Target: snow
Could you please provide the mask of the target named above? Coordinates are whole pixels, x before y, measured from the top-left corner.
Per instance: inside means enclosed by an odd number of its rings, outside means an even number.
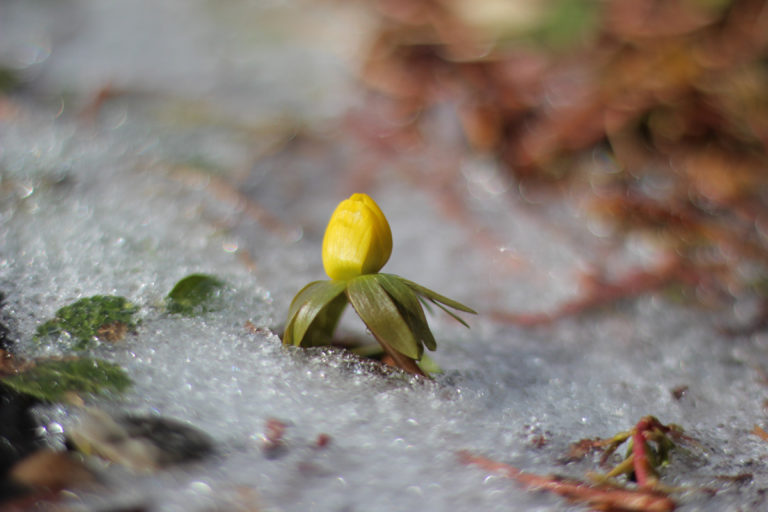
[[[643,297],[608,310],[528,330],[495,322],[491,311],[539,311],[551,309],[578,294],[578,275],[606,250],[606,242],[567,201],[543,212],[512,187],[505,188],[492,162],[467,156],[462,169],[461,200],[477,226],[462,224],[434,197],[395,169],[373,181],[370,191],[389,218],[396,244],[386,271],[397,273],[479,309],[468,330],[440,315],[429,319],[439,343],[434,357],[444,370],[432,383],[380,372],[377,366],[336,350],[285,348],[278,337],[291,296],[306,282],[324,278],[320,261],[321,232],[336,202],[348,195],[349,166],[359,148],[329,139],[308,143],[287,128],[268,159],[254,134],[285,113],[320,132],[356,99],[339,53],[303,50],[297,33],[248,38],[245,22],[229,10],[217,18],[203,2],[161,2],[162,8],[70,1],[83,31],[60,40],[63,28],[41,22],[34,33],[56,48],[47,59],[33,63],[45,101],[22,98],[0,118],[0,283],[18,340],[16,352],[27,357],[51,353],[33,340],[35,328],[63,305],[93,294],[121,294],[142,308],[139,331],[117,344],[101,343],[92,353],[123,366],[136,384],[122,399],[91,398],[87,403],[113,413],[159,415],[188,423],[214,438],[216,454],[203,461],[149,475],[103,466],[104,486],[75,493],[67,501],[86,510],[142,505],[158,510],[260,509],[285,511],[498,510],[553,511],[575,509],[555,496],[525,491],[518,484],[461,464],[456,453],[464,448],[536,473],[583,476],[596,462],[560,463],[570,444],[580,439],[613,436],[649,414],[681,426],[702,445],[673,453],[670,484],[686,487],[679,510],[734,511],[761,504],[768,477],[763,468],[768,446],[749,431],[765,421],[763,372],[768,366],[765,335],[729,338],[718,332],[724,318],[657,296]],[[193,318],[166,315],[161,302],[177,280],[195,271],[216,275],[228,283],[224,310]],[[84,97],[107,81],[148,94],[115,99],[91,126],[55,91],[72,88]],[[50,444],[61,447],[66,430],[76,427],[83,411],[69,405],[38,408]],[[135,47],[129,35],[146,21],[158,45],[185,34],[166,49],[175,65],[163,69],[147,43]],[[202,119],[168,121],[157,97],[206,104]],[[239,8],[256,24],[261,12],[301,18],[302,10],[279,3],[244,2]],[[266,423],[273,417],[287,424],[284,451],[272,458],[264,450]],[[633,240],[613,257],[619,266],[653,257],[646,244]],[[217,52],[239,47],[238,71],[214,69]],[[6,2],[20,20],[45,6]],[[23,45],[21,33],[0,31],[7,48]],[[363,328],[348,314],[341,329],[364,336]],[[740,485],[717,479],[752,472],[753,481]],[[252,205],[263,205],[281,221],[275,228]],[[406,170],[430,157],[408,154],[401,163]],[[251,47],[270,72],[262,74],[248,56]],[[309,65],[319,53],[333,66]],[[686,385],[688,392],[677,400],[671,390]],[[322,433],[332,439],[326,448],[316,446]],[[202,154],[213,169],[191,162]],[[297,79],[299,68],[318,80]],[[694,489],[720,488],[715,496]]]

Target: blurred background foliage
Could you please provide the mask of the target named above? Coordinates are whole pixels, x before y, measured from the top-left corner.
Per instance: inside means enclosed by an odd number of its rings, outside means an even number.
[[[421,138],[430,112],[449,103],[455,109],[468,149],[496,158],[512,181],[555,191],[579,189],[587,194],[589,208],[615,225],[617,233],[648,233],[669,255],[657,271],[665,276],[659,283],[675,282],[694,287],[698,302],[720,304],[742,294],[768,298],[768,154],[768,2],[757,0],[615,0],[593,1],[561,0],[538,1],[482,0],[382,0],[377,3],[378,30],[361,72],[365,83],[404,119],[399,129]],[[766,324],[766,305],[756,322]]]

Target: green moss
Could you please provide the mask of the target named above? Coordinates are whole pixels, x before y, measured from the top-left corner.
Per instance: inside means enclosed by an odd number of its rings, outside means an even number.
[[[39,326],[36,333],[37,339],[56,337],[66,334],[76,341],[74,348],[78,350],[85,349],[95,339],[114,341],[121,339],[127,331],[134,330],[137,324],[135,318],[138,308],[122,297],[98,295],[81,299],[58,310],[54,318]]]
[[[221,292],[226,284],[217,278],[206,274],[191,274],[178,281],[166,298],[167,310],[171,313],[180,314],[186,316],[192,316],[221,309]]]
[[[3,378],[0,382],[20,393],[26,394],[47,402],[59,402],[63,400],[67,393],[94,393],[121,392],[131,385],[131,380],[119,366],[100,360],[85,358],[76,359],[50,360],[39,362],[29,369],[20,374],[14,376]]]
[[[12,92],[20,86],[21,82],[18,72],[7,67],[0,66],[0,92],[5,93]]]
[[[555,0],[551,5],[540,25],[534,29],[532,33],[533,39],[545,45],[554,50],[568,50],[581,43],[599,27],[600,15],[600,3],[585,2],[578,0]]]

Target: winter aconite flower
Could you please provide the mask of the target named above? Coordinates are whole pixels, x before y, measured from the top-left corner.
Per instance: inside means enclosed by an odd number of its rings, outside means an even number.
[[[422,358],[424,346],[431,350],[436,350],[436,342],[428,326],[422,305],[432,303],[465,325],[467,324],[447,308],[475,314],[472,309],[399,276],[377,272],[388,262],[392,248],[392,237],[388,222],[376,203],[368,195],[359,193],[341,202],[332,215],[323,240],[322,257],[325,270],[331,281],[313,281],[299,291],[291,303],[283,339],[283,343],[299,346],[313,346],[329,344],[343,309],[349,303],[377,340],[386,354],[395,365],[412,373],[425,375],[417,363]]]
[[[332,215],[325,233],[322,249],[322,258],[325,271],[330,278],[336,280],[350,279],[360,275],[378,272],[388,261],[392,248],[392,236],[388,222],[376,203],[367,194],[357,193],[339,204]]]

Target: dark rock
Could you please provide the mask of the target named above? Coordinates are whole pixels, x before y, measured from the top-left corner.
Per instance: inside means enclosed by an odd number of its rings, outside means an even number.
[[[0,384],[0,503],[24,493],[24,489],[8,479],[8,474],[11,468],[19,461],[37,450],[40,446],[41,441],[37,433],[38,425],[33,418],[30,412],[31,407],[38,402],[28,396],[20,394]],[[7,325],[9,319],[0,313],[0,354],[8,354],[14,343],[12,331]],[[0,291],[0,308],[2,308],[6,296]]]
[[[128,416],[112,417],[103,411],[94,409],[89,411],[77,428],[73,429],[69,436],[72,443],[76,448],[86,453],[94,453],[106,459],[138,471],[152,471],[173,465],[197,461],[204,458],[213,452],[213,441],[207,434],[195,428],[178,421],[160,417],[146,416]]]
[[[5,499],[11,498],[21,493],[20,488],[8,480],[8,474],[11,468],[19,461],[37,450],[40,445],[40,440],[36,432],[38,426],[30,413],[30,409],[36,402],[27,396],[19,394],[5,387],[0,384],[0,503]]]
[[[212,453],[213,449],[213,441],[207,434],[195,428],[178,421],[160,417],[141,417],[127,416],[121,419],[130,437],[145,439],[161,449],[158,461],[159,465],[163,466],[200,460]]]

